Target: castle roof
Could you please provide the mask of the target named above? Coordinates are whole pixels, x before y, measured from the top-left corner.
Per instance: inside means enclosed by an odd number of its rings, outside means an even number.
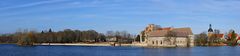
[[[193,35],[191,28],[173,28],[170,30],[162,30],[154,31],[150,32],[148,36],[151,37],[163,37],[167,35],[169,31],[170,32],[171,31],[175,33],[176,35],[176,37],[187,37],[189,35]]]

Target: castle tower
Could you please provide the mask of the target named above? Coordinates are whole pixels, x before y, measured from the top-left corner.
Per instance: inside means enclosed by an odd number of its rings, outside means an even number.
[[[140,33],[140,43],[142,43],[145,42],[147,34],[148,35],[148,33],[152,32],[154,29],[155,26],[154,24],[149,24],[145,29],[145,30]],[[144,35],[144,38],[143,38]],[[144,39],[144,40],[143,40]]]
[[[148,33],[154,30],[155,25],[153,24],[149,24],[147,28],[145,29],[145,33]]]

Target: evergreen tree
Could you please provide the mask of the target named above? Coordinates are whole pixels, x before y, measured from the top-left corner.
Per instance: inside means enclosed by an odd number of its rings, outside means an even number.
[[[49,30],[50,34],[52,31],[51,27]]]
[[[43,34],[45,32],[43,31],[40,33]]]
[[[231,43],[234,47],[236,44],[236,36],[237,38],[235,31],[232,31],[231,38]]]
[[[140,41],[140,35],[137,35],[136,39],[135,37],[135,41],[141,42]]]

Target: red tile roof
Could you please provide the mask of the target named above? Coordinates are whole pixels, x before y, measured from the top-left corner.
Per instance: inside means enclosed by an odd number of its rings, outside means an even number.
[[[214,34],[219,38],[224,38],[224,34]]]
[[[169,27],[165,27],[167,28],[158,28],[158,30],[171,30],[173,28]]]
[[[229,37],[231,38],[232,33],[229,33],[228,36]],[[235,34],[236,38],[238,35],[239,34]]]

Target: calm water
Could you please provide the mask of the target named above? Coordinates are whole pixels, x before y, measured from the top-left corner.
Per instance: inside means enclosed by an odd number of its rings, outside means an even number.
[[[202,47],[184,48],[149,48],[131,47],[93,47],[75,46],[44,46],[26,47],[20,47],[16,45],[6,44],[1,44],[0,47],[0,56],[239,56],[240,54],[240,47]]]

